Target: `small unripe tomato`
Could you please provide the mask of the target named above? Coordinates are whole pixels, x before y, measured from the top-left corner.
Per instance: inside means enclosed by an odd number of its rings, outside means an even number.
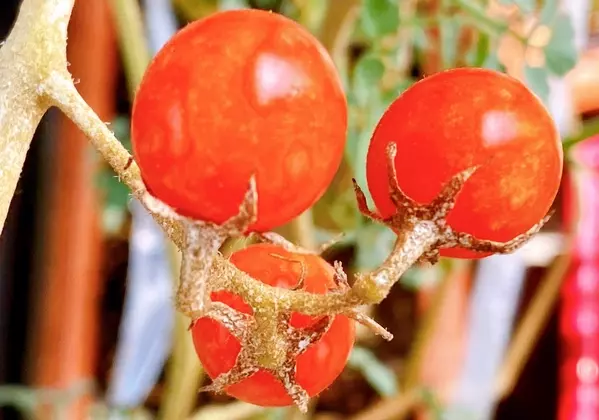
[[[271,286],[286,288],[294,288],[303,274],[303,290],[311,293],[322,294],[337,287],[334,278],[334,268],[319,256],[290,253],[278,246],[269,244],[257,244],[233,253],[230,260],[236,267],[258,280]],[[307,350],[296,358],[296,382],[312,397],[323,391],[337,378],[344,368],[355,340],[354,320],[338,314],[320,340],[310,345]],[[218,322],[206,317],[198,319],[192,328],[192,332],[195,348],[204,369],[211,378],[227,372],[234,366],[241,347],[239,341],[223,326]],[[225,390],[229,395],[252,404],[271,407],[292,405],[293,402],[280,382],[270,372],[260,370],[252,376],[236,384],[230,386]],[[224,303],[240,312],[251,314],[253,309],[244,302],[242,298],[226,291],[212,293],[212,300]],[[292,313],[289,325],[298,328],[307,328],[319,319],[297,313]]]
[[[237,214],[251,176],[255,174],[258,194],[258,220],[250,227],[250,231],[265,231],[286,223],[309,208],[324,192],[332,180],[342,160],[347,128],[347,106],[341,83],[332,61],[320,43],[305,29],[294,21],[274,13],[248,9],[221,12],[190,24],[176,34],[158,53],[148,67],[135,98],[132,114],[132,138],[134,155],[149,191],[182,215],[219,224]]]
[[[379,122],[373,134],[367,156],[367,175],[368,187],[378,210],[384,218],[396,212],[389,195],[385,150],[389,142],[397,144],[396,168],[399,186],[411,199],[424,204],[430,202],[452,176],[470,167],[481,165],[466,183],[458,197],[455,207],[449,214],[448,223],[454,230],[469,233],[481,239],[507,241],[525,232],[546,215],[557,193],[562,176],[563,156],[560,138],[553,120],[540,100],[524,85],[516,79],[492,70],[473,68],[458,68],[434,74],[414,84],[392,103]],[[459,248],[441,249],[441,254],[450,257],[477,258],[487,255]]]

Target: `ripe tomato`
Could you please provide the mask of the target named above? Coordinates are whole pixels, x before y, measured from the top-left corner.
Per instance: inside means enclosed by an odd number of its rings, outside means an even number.
[[[149,191],[183,215],[220,224],[237,213],[252,174],[256,176],[258,196],[258,219],[249,230],[264,231],[286,223],[307,209],[324,193],[340,164],[345,144],[347,124],[347,106],[341,83],[331,59],[316,39],[296,22],[277,14],[255,10],[236,10],[218,13],[190,24],[175,35],[158,53],[147,69],[136,96],[132,113],[132,136],[134,155]]]
[[[367,179],[369,189],[379,212],[385,217],[396,212],[388,192],[385,148],[390,141],[397,144],[396,168],[400,187],[410,197],[420,203],[428,203],[438,194],[442,186],[453,175],[472,166],[481,165],[465,185],[448,219],[448,224],[456,230],[472,234],[481,239],[507,241],[531,228],[547,213],[556,195],[561,180],[563,155],[560,139],[552,118],[539,100],[520,82],[504,74],[485,69],[459,68],[434,74],[414,84],[392,103],[379,122],[372,137],[367,157]],[[462,249],[455,248],[442,250],[442,255],[454,257],[477,258],[485,255]]]
[[[304,290],[313,293],[322,294],[335,287],[333,268],[319,256],[294,254],[286,251],[278,246],[267,244],[259,244],[250,246],[231,255],[231,261],[236,267],[268,285],[285,288],[290,288],[296,286],[301,275],[303,262],[304,268]],[[355,337],[354,322],[347,317],[338,315],[322,338],[297,357],[296,379],[299,385],[306,390],[311,397],[318,394],[331,384],[343,370],[353,346]],[[239,341],[221,324],[209,318],[200,318],[192,328],[193,339],[196,351],[204,368],[208,374],[213,379],[222,373],[228,372],[234,365],[241,348]],[[285,406],[293,404],[282,385],[271,373],[260,370],[252,376],[227,388],[227,393],[238,399],[261,406]],[[241,312],[252,313],[252,309],[239,296],[226,292],[217,292],[212,294],[212,300],[222,302]],[[291,317],[290,325],[299,328],[308,327],[318,319],[295,313]]]

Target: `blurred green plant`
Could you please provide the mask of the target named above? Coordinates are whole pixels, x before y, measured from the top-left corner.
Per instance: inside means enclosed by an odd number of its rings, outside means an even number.
[[[365,347],[355,346],[348,361],[348,366],[360,372],[367,381],[378,394],[383,397],[390,397],[399,393],[399,384],[395,373],[388,367],[379,360],[373,352]]]
[[[31,419],[36,418],[37,410],[42,406],[50,408],[54,418],[64,418],[64,411],[76,400],[82,396],[95,394],[96,389],[96,385],[94,381],[88,380],[83,380],[72,384],[70,387],[62,389],[56,389],[36,388],[24,386],[12,385],[0,385],[0,407],[9,406],[17,409],[24,418]]]
[[[103,165],[102,170],[98,171],[96,181],[98,188],[102,191],[103,200],[102,223],[104,230],[107,234],[115,234],[120,231],[127,217],[130,194],[128,189],[118,178],[115,172],[107,165]],[[128,150],[131,150],[130,129],[130,120],[128,116],[121,115],[116,117],[111,124],[112,129],[116,136]]]

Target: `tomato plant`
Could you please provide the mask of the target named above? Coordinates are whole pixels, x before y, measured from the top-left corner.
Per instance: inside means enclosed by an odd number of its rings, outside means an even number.
[[[269,244],[259,244],[250,246],[231,255],[231,261],[236,267],[268,285],[284,288],[292,288],[298,285],[299,278],[303,278],[303,290],[313,293],[323,294],[337,286],[334,280],[335,270],[319,256],[290,253],[278,246]],[[332,383],[343,370],[354,343],[355,334],[353,321],[344,316],[337,315],[322,338],[308,347],[296,360],[296,381],[311,396],[317,395]],[[241,348],[240,342],[222,325],[213,319],[205,317],[197,320],[192,329],[193,339],[197,353],[206,372],[212,379],[233,368]],[[253,404],[264,406],[285,406],[294,403],[283,386],[271,373],[265,370],[260,370],[246,379],[225,389],[229,395]],[[253,309],[244,302],[242,298],[226,291],[212,293],[212,300],[222,302],[240,312],[251,314]],[[293,328],[306,328],[319,320],[299,313],[292,313],[289,323]],[[256,348],[252,351],[259,352],[266,349]]]
[[[135,98],[132,114],[132,138],[134,154],[149,192],[185,216],[220,224],[237,213],[251,176],[256,175],[258,198],[258,216],[250,231],[265,231],[285,223],[309,208],[326,190],[341,162],[347,130],[347,106],[341,83],[332,61],[320,43],[300,25],[278,14],[254,10],[234,10],[215,14],[190,24],[176,34],[157,54],[147,69]]]
[[[372,137],[367,156],[367,182],[374,202],[383,218],[393,214],[396,210],[389,196],[386,166],[386,145],[394,141],[397,146],[396,167],[399,186],[412,199],[423,204],[430,202],[453,175],[470,167],[478,166],[477,170],[464,186],[447,220],[453,229],[471,234],[481,239],[507,241],[531,228],[547,213],[557,193],[561,179],[563,156],[559,135],[550,115],[538,98],[519,81],[496,71],[474,68],[459,68],[438,73],[415,83],[391,104],[380,120]],[[459,248],[441,249],[442,256],[477,258],[485,255]]]

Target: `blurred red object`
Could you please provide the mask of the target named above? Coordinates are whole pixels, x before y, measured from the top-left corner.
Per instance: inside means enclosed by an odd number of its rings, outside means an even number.
[[[56,131],[56,145],[52,156],[54,167],[52,186],[45,211],[46,234],[40,285],[38,311],[34,320],[30,370],[32,385],[61,390],[73,389],[85,381],[93,380],[96,368],[98,335],[102,328],[99,309],[99,296],[101,292],[101,260],[102,240],[100,226],[99,197],[94,185],[99,164],[92,158],[92,150],[85,135],[64,116],[60,114]],[[108,3],[100,1],[76,1],[69,29],[68,59],[73,77],[82,81],[76,86],[83,97],[105,122],[114,116],[118,51]],[[77,397],[59,418],[67,420],[87,418],[85,412],[90,398]],[[35,418],[54,418],[49,407],[43,406]]]
[[[558,420],[599,420],[599,135],[584,141],[573,149],[571,154],[572,162],[564,189],[564,223],[573,236],[572,264],[562,287],[561,296],[560,331],[560,390],[559,399]]]

